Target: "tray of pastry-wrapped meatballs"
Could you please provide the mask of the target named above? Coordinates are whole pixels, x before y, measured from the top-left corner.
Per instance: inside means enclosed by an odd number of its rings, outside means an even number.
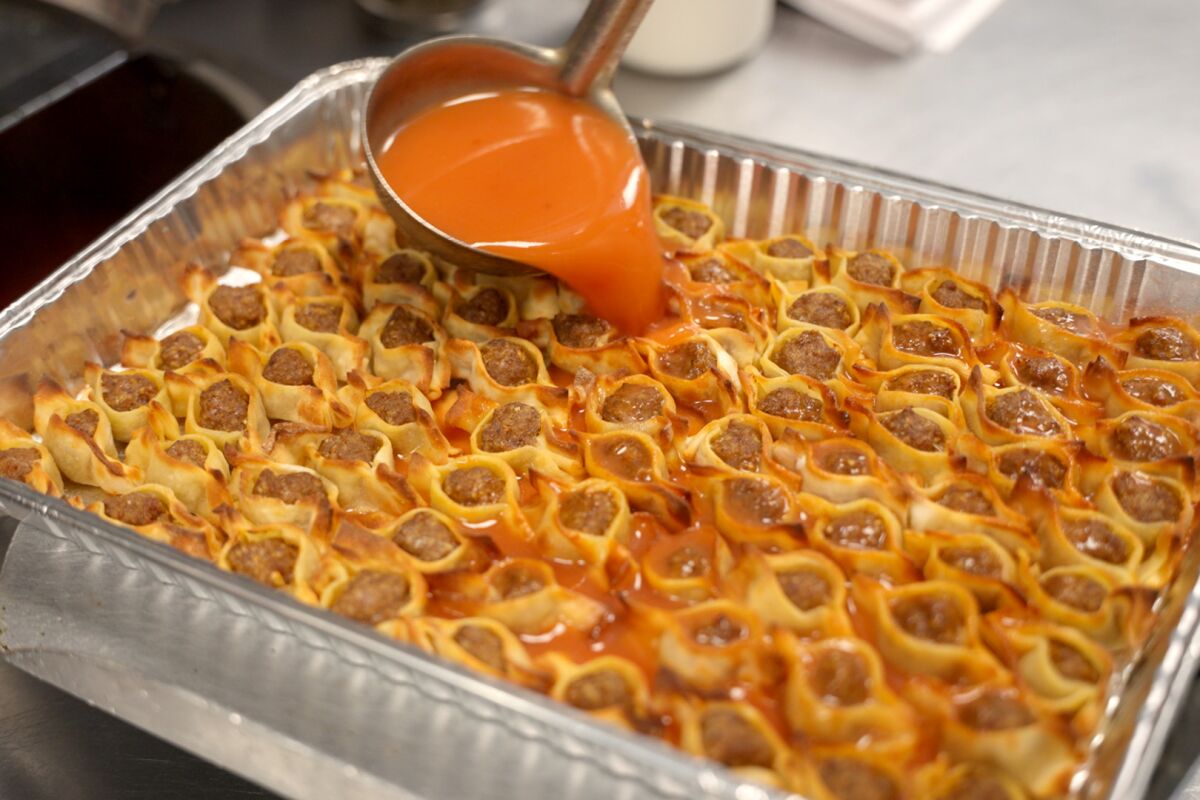
[[[467,271],[408,245],[364,178],[358,113],[380,61],[343,64],[313,76],[0,317],[0,504],[20,520],[0,574],[9,661],[288,796],[768,797],[788,793],[814,798],[1127,797],[1144,789],[1196,664],[1188,648],[1197,624],[1195,518],[1200,410],[1200,252],[1193,246],[998,201],[798,151],[647,121],[634,124],[656,193],[653,218],[663,246],[668,315],[638,337],[592,316],[579,296],[550,276],[493,277]]]

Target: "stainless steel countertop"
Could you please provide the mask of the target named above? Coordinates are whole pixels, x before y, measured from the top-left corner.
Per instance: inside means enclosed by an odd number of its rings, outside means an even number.
[[[1008,0],[952,53],[902,60],[880,53],[782,6],[765,52],[736,69],[707,78],[672,80],[624,72],[617,81],[617,92],[629,113],[698,124],[869,163],[1012,199],[1176,237],[1200,240],[1200,4],[1193,0]],[[77,798],[270,796],[254,787],[0,663],[0,797]],[[350,0],[183,0],[166,6],[150,32],[150,46],[215,61],[270,100],[317,67],[348,58],[392,53],[420,35],[392,39],[360,23]],[[469,26],[473,31],[543,43],[558,42],[569,28],[584,0],[494,0]],[[1191,731],[1200,717],[1200,695],[1194,691],[1149,797],[1167,798],[1200,749]]]
[[[896,59],[781,6],[770,41],[759,57],[723,75],[683,81],[624,73],[615,86],[629,113],[696,124],[854,160],[997,196],[1177,238],[1200,241],[1200,4],[1193,0],[1007,0],[952,53]]]

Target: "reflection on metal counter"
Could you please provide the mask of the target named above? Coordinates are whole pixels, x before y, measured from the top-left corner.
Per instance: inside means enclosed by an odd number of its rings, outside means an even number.
[[[1200,137],[1200,106],[1193,76],[1200,75],[1200,50],[1193,35],[1200,25],[1200,5],[1192,0],[1159,0],[1134,5],[1125,0],[1007,0],[951,52],[898,59],[781,6],[763,53],[740,67],[705,80],[678,81],[627,72],[616,81],[617,96],[630,113],[693,124],[845,158],[1013,200],[1151,232],[1200,240],[1200,162],[1195,149]]]
[[[270,798],[274,795],[140,730],[0,660],[0,796],[29,799],[82,800],[141,797],[170,798]],[[9,518],[0,520],[0,552],[6,551],[16,523]]]

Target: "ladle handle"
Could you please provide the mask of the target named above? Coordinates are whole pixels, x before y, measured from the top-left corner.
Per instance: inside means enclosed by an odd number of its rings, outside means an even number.
[[[611,79],[621,55],[654,0],[591,0],[582,17],[564,47],[564,59],[559,78],[564,92],[575,96],[585,96],[595,85],[606,85]]]

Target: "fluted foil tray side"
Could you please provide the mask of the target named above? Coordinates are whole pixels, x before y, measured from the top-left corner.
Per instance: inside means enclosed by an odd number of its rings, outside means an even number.
[[[0,480],[0,510],[24,520],[9,546],[0,575],[1,641],[11,662],[162,736],[289,796],[679,798],[700,796],[754,800],[772,795],[653,741],[618,731],[521,689],[492,682],[232,576],[13,483]],[[723,215],[733,236],[760,237],[798,230],[843,247],[889,247],[911,265],[947,264],[993,287],[1017,286],[1034,299],[1068,298],[1112,320],[1162,311],[1194,318],[1200,306],[1200,249],[1188,244],[995,200],[808,153],[695,129],[634,121],[657,191],[700,198]],[[73,385],[85,360],[115,361],[122,329],[149,332],[185,305],[178,278],[190,260],[222,272],[239,239],[275,230],[278,210],[308,181],[307,171],[324,172],[359,164],[361,101],[383,59],[340,64],[313,75],[11,307],[0,313],[0,414],[28,421],[33,387],[42,375]],[[1108,720],[1076,788],[1078,797],[1136,797],[1145,789],[1197,663],[1200,594],[1194,588],[1200,557],[1194,548],[1160,607],[1162,621],[1144,652],[1115,682]]]

